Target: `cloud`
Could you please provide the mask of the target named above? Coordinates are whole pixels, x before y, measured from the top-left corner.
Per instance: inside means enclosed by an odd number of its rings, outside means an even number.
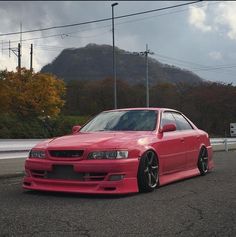
[[[204,32],[207,32],[212,30],[212,27],[210,25],[206,24],[206,14],[207,6],[205,9],[193,6],[190,6],[189,19],[189,23],[194,26],[200,30]]]
[[[158,53],[171,57],[208,65],[209,60],[220,60],[221,56],[226,64],[232,64],[236,59],[235,28],[236,20],[234,15],[236,2],[228,2],[204,1],[196,4],[190,8],[182,8],[178,10],[172,10],[161,12],[155,12],[145,15],[115,20],[115,45],[123,49],[133,51],[144,51],[147,42],[152,52],[156,53],[153,57],[161,61],[179,66],[176,61],[159,58]],[[0,1],[0,8],[1,22],[0,33],[19,31],[21,21],[24,30],[37,29],[46,27],[87,21],[111,17],[111,1],[45,1],[42,5],[42,1]],[[23,34],[23,40],[32,38],[45,37],[40,39],[23,41],[22,66],[29,68],[30,56],[29,52],[30,44],[34,43],[34,67],[35,71],[40,70],[42,66],[50,62],[65,48],[76,48],[83,47],[89,43],[104,44],[112,45],[111,21],[97,23],[55,30]],[[119,3],[115,10],[116,16],[178,4],[178,1],[118,1]],[[0,69],[4,69],[15,70],[17,63],[17,57],[12,53],[11,58],[8,57],[8,50],[4,50],[2,55],[2,40],[3,42],[3,48],[7,48],[10,39],[12,47],[17,47],[19,40],[19,35],[13,35],[0,37]],[[216,71],[199,71],[198,74],[204,78],[211,80],[222,80],[222,75]],[[235,78],[230,74],[224,74],[224,80],[231,82]],[[189,30],[190,27],[197,30],[199,34],[194,31]],[[50,35],[60,35],[56,37],[48,37]],[[65,34],[62,38],[61,34]],[[214,53],[218,51],[221,53]]]
[[[11,31],[19,31],[21,21],[23,25],[23,30],[38,28],[43,28],[48,26],[87,21],[93,19],[109,17],[111,13],[110,3],[102,2],[104,3],[94,2],[91,10],[91,3],[87,2],[72,2],[48,2],[44,4],[37,2],[0,2],[0,12],[3,22],[0,33],[5,33]],[[71,48],[84,47],[89,43],[106,44],[112,44],[111,22],[104,22],[106,23],[95,24],[49,31],[23,34],[23,40],[32,38],[36,38],[63,33],[66,35],[68,33],[69,37],[54,37],[37,40],[27,41],[23,41],[22,54],[22,67],[26,67],[29,68],[30,56],[29,52],[30,44],[34,43],[34,49],[33,66],[36,71],[40,70],[41,67],[52,61],[64,48],[73,47]],[[0,70],[2,69],[15,70],[17,66],[17,57],[12,53],[11,58],[8,57],[8,50],[4,50],[3,55],[1,55],[1,48],[2,40],[4,43],[3,48],[7,49],[9,40],[11,40],[11,46],[15,48],[19,41],[19,35],[7,37],[9,36],[0,37]],[[133,50],[140,45],[136,45],[137,37],[134,33],[126,32],[118,32],[119,28],[117,25],[116,30],[116,46],[120,47],[127,50]]]
[[[217,61],[222,59],[222,55],[221,52],[217,51],[211,51],[213,52],[209,52],[208,56],[212,59]]]
[[[235,15],[236,9],[236,2],[227,2],[225,3],[220,3],[216,11],[215,21],[216,23],[217,24],[225,26],[228,28],[228,32],[227,35],[230,39],[235,40],[236,38],[236,13]]]
[[[236,40],[236,2],[228,1],[226,2],[220,2],[215,5],[208,7],[208,5],[202,8],[200,8],[196,6],[190,6],[189,9],[189,24],[202,31],[203,32],[210,32],[214,31],[218,32],[221,36],[226,34],[228,38],[232,40]],[[207,18],[208,15],[208,20]],[[221,30],[224,29],[223,31]]]

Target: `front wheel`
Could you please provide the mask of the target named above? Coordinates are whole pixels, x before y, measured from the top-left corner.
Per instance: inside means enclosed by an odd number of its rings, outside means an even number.
[[[138,181],[139,191],[142,192],[150,192],[152,191],[158,186],[159,182],[159,166],[157,158],[154,152],[152,151],[146,151],[141,158],[139,165],[138,174]]]
[[[198,162],[198,168],[200,172],[201,175],[205,175],[208,171],[208,159],[207,152],[205,148],[202,148],[199,155]]]

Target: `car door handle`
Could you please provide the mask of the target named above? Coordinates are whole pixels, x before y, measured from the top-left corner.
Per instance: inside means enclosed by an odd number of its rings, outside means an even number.
[[[180,141],[183,142],[184,142],[184,138],[181,138]]]

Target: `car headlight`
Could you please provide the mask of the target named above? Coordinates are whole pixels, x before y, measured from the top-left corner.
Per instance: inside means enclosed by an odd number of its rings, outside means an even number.
[[[120,159],[127,158],[128,156],[128,151],[118,151],[115,150],[111,151],[97,151],[89,153],[88,158],[89,159]]]
[[[42,150],[31,150],[29,154],[29,158],[45,158],[46,156],[46,152]]]

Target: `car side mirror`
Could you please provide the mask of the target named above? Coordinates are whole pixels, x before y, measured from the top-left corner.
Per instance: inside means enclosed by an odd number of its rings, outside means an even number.
[[[72,134],[74,134],[78,132],[80,132],[78,131],[82,128],[81,127],[80,125],[75,125],[77,126],[73,126],[72,130]]]
[[[161,133],[173,131],[176,131],[176,125],[174,124],[165,124],[161,129],[160,131]]]

